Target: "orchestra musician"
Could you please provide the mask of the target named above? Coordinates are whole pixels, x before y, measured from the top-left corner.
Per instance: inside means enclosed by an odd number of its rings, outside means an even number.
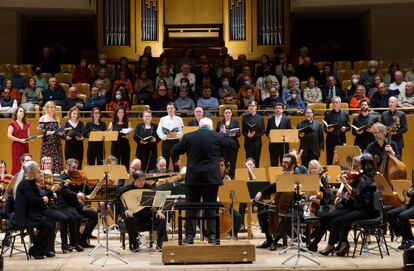
[[[30,127],[30,123],[26,121],[25,116],[26,118],[26,113],[24,107],[18,107],[13,115],[13,119],[8,126],[8,130],[7,134],[9,139],[12,140],[11,148],[12,152],[12,167],[11,174],[13,175],[20,171],[21,167],[20,160],[20,156],[25,153],[29,153],[29,147],[28,143],[25,139],[29,137],[30,133],[29,129]]]
[[[404,146],[403,134],[408,131],[407,121],[405,113],[397,108],[398,104],[398,99],[395,97],[390,97],[388,102],[389,110],[383,112],[381,116],[381,123],[388,127],[392,125],[397,122],[400,125],[396,132],[392,137],[398,147],[398,152],[400,156],[399,160],[403,159],[402,158],[402,150]]]
[[[47,101],[44,107],[45,111],[45,115],[40,117],[37,129],[39,133],[43,135],[42,139],[41,148],[41,157],[48,156],[52,158],[53,162],[52,169],[53,173],[59,174],[63,169],[63,160],[61,139],[64,135],[63,131],[58,133],[54,133],[60,128],[60,121],[56,114],[56,104],[52,101]]]
[[[167,163],[165,158],[161,156],[157,158],[156,163],[156,168],[148,172],[151,173],[171,173],[171,170],[167,168]]]
[[[65,140],[65,160],[73,158],[79,161],[80,168],[82,165],[84,151],[83,142],[84,139],[83,134],[84,130],[84,126],[83,122],[79,120],[80,116],[80,112],[78,107],[74,106],[68,111],[68,121],[64,123],[64,128],[72,128],[66,132]]]
[[[48,197],[45,196],[41,197],[39,191],[36,186],[35,181],[39,179],[39,169],[37,163],[33,161],[29,161],[23,165],[23,174],[19,175],[20,180],[16,183],[14,195],[15,201],[15,212],[11,224],[20,229],[24,229],[29,227],[33,227],[37,229],[37,234],[36,238],[33,238],[33,244],[29,251],[30,256],[36,259],[44,259],[44,257],[54,257],[54,234],[55,228],[54,223],[48,220],[43,214],[45,208],[49,201]]]
[[[102,165],[104,157],[104,142],[94,141],[88,141],[87,158],[87,165]],[[106,131],[107,129],[105,122],[101,121],[101,115],[102,117],[101,111],[99,107],[94,107],[91,112],[91,119],[85,126],[84,138],[89,138],[90,132],[95,131]]]
[[[74,207],[79,214],[83,217],[87,218],[87,222],[85,228],[83,232],[80,236],[78,242],[79,245],[84,248],[93,248],[94,246],[90,244],[89,240],[95,227],[96,227],[98,220],[97,212],[93,210],[86,208],[84,204],[82,203],[85,199],[85,195],[82,191],[86,184],[84,183],[86,179],[82,177],[78,171],[79,162],[75,159],[68,159],[66,163],[65,169],[60,176],[63,183],[58,193],[58,205],[60,202],[69,206]],[[76,185],[73,180],[81,178],[81,184]],[[80,222],[77,226],[79,233],[80,226]]]
[[[136,152],[135,154],[136,158],[140,159],[144,167],[145,172],[154,169],[156,166],[156,160],[158,156],[157,148],[157,144],[160,140],[157,134],[157,125],[151,123],[152,117],[151,111],[147,110],[143,112],[143,123],[137,124],[134,135],[134,139],[137,143]]]
[[[325,125],[324,130],[327,134],[326,139],[326,154],[327,164],[331,165],[333,161],[334,150],[336,145],[342,145],[346,143],[346,138],[345,133],[350,130],[349,119],[349,115],[347,111],[341,110],[341,97],[336,96],[331,99],[331,101],[333,108],[332,110],[325,112],[324,121],[329,125],[335,125],[329,128]]]
[[[364,155],[361,159],[362,170],[351,183],[343,174],[339,179],[348,194],[354,199],[354,203],[350,210],[346,210],[345,213],[334,218],[330,222],[329,228],[330,232],[329,239],[327,246],[319,253],[326,256],[334,252],[336,243],[339,243],[339,248],[335,255],[342,256],[348,255],[349,249],[350,247],[347,239],[350,226],[354,221],[374,218],[378,216],[377,211],[372,207],[374,206],[373,202],[374,195],[377,189],[374,179],[377,170],[376,167],[375,162],[371,156]]]
[[[275,115],[268,119],[266,130],[266,134],[269,138],[270,130],[277,129],[292,129],[291,121],[290,118],[283,113],[283,103],[276,103],[274,110]],[[289,143],[269,143],[269,151],[271,166],[274,167],[278,166],[280,161],[280,165],[282,164],[283,156],[289,149]]]
[[[319,160],[320,154],[324,148],[324,142],[322,124],[314,119],[315,111],[313,108],[307,107],[304,112],[306,119],[297,124],[297,130],[310,127],[314,130],[312,132],[305,134],[304,132],[300,132],[299,135],[300,141],[300,145],[299,149],[303,151],[301,157],[301,161],[303,165],[308,165],[311,160]]]
[[[167,164],[167,168],[169,165],[171,154],[171,150],[174,145],[178,143],[183,134],[182,130],[184,125],[181,117],[176,116],[175,113],[176,108],[174,103],[171,102],[167,104],[167,111],[168,115],[161,118],[157,128],[157,132],[158,136],[162,141],[162,146],[161,144],[162,152],[162,156],[165,157]],[[175,165],[173,167],[175,172],[179,172],[179,167]]]
[[[144,222],[147,223],[151,223],[153,215],[151,209],[147,207],[142,210],[138,212],[134,213],[127,209],[121,199],[122,194],[133,189],[152,189],[151,185],[145,182],[145,173],[138,170],[133,173],[132,176],[134,182],[126,186],[120,191],[118,193],[114,201],[114,202],[118,208],[119,213],[121,214],[125,222],[127,228],[129,240],[129,249],[133,252],[139,252],[139,245],[137,241],[138,233],[135,228],[135,224]],[[157,226],[157,249],[162,249],[163,241],[165,241],[167,237],[166,232],[166,223],[164,214],[158,210],[155,216],[155,223]]]
[[[203,119],[204,113],[204,111],[202,107],[196,107],[194,110],[194,119],[193,119],[188,122],[188,126],[199,126],[199,122],[202,117]]]
[[[171,154],[177,166],[180,164],[179,155],[187,153],[187,157],[186,190],[186,202],[200,202],[202,197],[204,202],[217,202],[218,189],[223,183],[220,173],[219,161],[221,152],[221,148],[231,148],[236,149],[236,145],[230,136],[214,132],[213,121],[208,118],[202,118],[199,123],[200,130],[184,135],[183,139],[172,148]],[[193,240],[195,233],[195,221],[191,220],[187,220],[185,224],[185,232],[186,236],[183,242],[187,244],[193,244]],[[214,220],[208,220],[206,233],[209,243],[216,243],[216,232]],[[189,211],[188,216],[193,217],[197,215],[197,211]],[[214,210],[208,210],[208,216],[214,216]]]
[[[108,131],[118,131],[118,137],[117,141],[113,141],[111,147],[111,155],[115,156],[118,160],[119,164],[124,165],[127,170],[130,162],[130,150],[131,152],[128,136],[131,131],[127,132],[131,126],[124,108],[123,107],[119,107],[114,111],[113,118],[108,127]]]
[[[270,251],[274,251],[277,250],[277,244],[280,239],[288,233],[291,225],[291,219],[290,215],[286,215],[279,224],[279,226],[274,236],[270,233],[269,228],[269,218],[271,214],[272,216],[270,209],[265,209],[258,213],[258,219],[262,232],[266,235],[266,239],[261,245],[255,246],[258,248],[269,248]],[[283,175],[288,174],[298,174],[298,172],[295,172],[296,164],[296,157],[290,154],[285,154],[282,161]],[[256,194],[255,199],[256,202],[260,202],[262,197],[276,193],[276,183],[272,183]],[[279,205],[279,202],[274,202],[275,205]]]
[[[365,150],[368,145],[375,140],[374,136],[372,132],[372,127],[374,123],[378,122],[378,118],[376,115],[369,113],[369,104],[367,100],[363,99],[359,101],[361,110],[358,116],[354,117],[353,121],[353,125],[358,128],[366,126],[360,130],[356,131],[355,129],[352,129],[352,133],[355,137],[354,145],[359,146],[362,151]]]
[[[330,188],[328,183],[328,179],[324,176],[322,175],[323,171],[322,167],[319,161],[317,160],[310,160],[308,168],[309,174],[316,174],[320,175],[320,191],[322,194],[322,196],[320,200],[318,209],[316,211],[316,216],[320,217],[323,214],[329,212],[331,208],[330,207],[334,200],[334,196],[333,193]]]
[[[229,133],[227,132],[231,129],[240,128],[238,121],[232,118],[232,110],[230,107],[226,107],[223,111],[224,118],[218,121],[216,131],[217,132],[228,133],[229,136],[234,140],[237,147],[236,149],[226,150],[228,149],[223,149],[221,153],[221,157],[225,158],[230,164],[230,168],[229,173],[230,177],[234,178],[235,174],[235,167],[236,169],[238,151],[240,146],[239,144],[238,137],[240,137],[240,130],[233,133]]]
[[[41,175],[42,181],[40,187],[38,187],[41,195],[48,196],[49,202],[44,212],[45,216],[52,220],[60,223],[61,248],[63,253],[70,252],[74,249],[79,252],[85,250],[78,244],[79,226],[82,217],[76,210],[75,208],[66,204],[64,200],[58,200],[58,197],[64,197],[68,194],[64,183],[62,189],[60,184],[54,184],[54,178],[52,172],[52,158],[46,156],[41,159]],[[68,232],[70,239],[70,243],[68,243]],[[63,191],[59,190],[63,189]]]
[[[244,135],[245,139],[244,145],[246,153],[246,158],[252,157],[259,168],[262,145],[262,140],[261,138],[265,131],[264,117],[256,113],[257,107],[257,103],[254,99],[248,102],[248,110],[242,116],[242,134]]]
[[[387,127],[381,123],[374,123],[372,127],[372,132],[374,136],[375,140],[368,145],[364,151],[364,153],[368,153],[372,155],[373,158],[377,165],[377,171],[382,163],[383,158],[385,153],[389,155],[394,156],[399,160],[401,159],[398,147],[394,141],[388,142],[388,139],[386,137],[387,131]]]

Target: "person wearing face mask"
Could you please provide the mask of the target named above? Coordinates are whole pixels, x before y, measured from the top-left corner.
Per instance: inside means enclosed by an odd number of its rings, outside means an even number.
[[[305,104],[304,102],[294,89],[293,88],[290,92],[291,96],[291,99],[287,101],[286,106],[285,108],[290,110],[288,113],[288,114],[293,115],[302,115],[303,113],[303,109],[305,108]]]
[[[291,93],[294,93],[290,91],[293,90],[301,100],[301,90],[297,87],[296,88],[295,78],[293,77],[289,77],[288,80],[288,86],[282,90],[282,97],[284,105],[286,105],[289,100],[291,100]]]
[[[100,55],[99,56],[99,62],[95,67],[94,71],[93,72],[93,80],[94,80],[98,79],[100,70],[103,69],[105,70],[105,74],[112,82],[115,78],[115,73],[113,69],[107,64],[108,59],[107,55],[103,54],[102,54]]]
[[[348,100],[351,100],[353,95],[355,94],[356,90],[356,88],[360,85],[361,85],[360,81],[361,79],[359,74],[353,74],[351,78],[351,82],[352,84],[345,89],[343,89],[344,97],[348,98]],[[358,105],[359,107],[359,104]]]
[[[113,95],[112,99],[107,105],[107,109],[109,117],[113,118],[113,114],[114,110],[120,107],[124,108],[125,111],[130,111],[130,105],[126,96],[122,89],[118,89]]]
[[[230,85],[229,79],[225,77],[222,81],[222,86],[218,91],[219,98],[221,102],[221,103],[228,104],[237,103],[237,95],[235,90]]]
[[[378,75],[378,70],[377,72],[378,65],[378,61],[374,60],[370,60],[368,64],[368,71],[365,72],[361,74],[361,83],[366,87],[364,88],[368,89],[372,88],[373,84],[373,80],[374,76]]]
[[[80,62],[79,66],[78,66],[73,70],[72,77],[72,83],[90,83],[92,78],[91,70],[88,67],[87,61],[84,57]]]
[[[372,132],[372,125],[378,121],[378,117],[375,115],[369,113],[369,102],[363,98],[359,103],[361,110],[357,117],[353,118],[353,125],[359,128],[360,127],[365,126],[365,128],[358,131],[352,128],[352,133],[355,137],[354,145],[359,146],[362,151],[372,142],[376,141]]]
[[[252,85],[252,82],[251,77],[246,75],[247,76],[243,76],[243,87],[242,85],[239,92],[240,98],[240,99],[244,99],[247,95],[247,91],[250,90],[251,90],[254,97],[256,101],[260,101],[260,92],[257,86]]]
[[[196,79],[195,74],[190,72],[190,64],[187,64],[185,63],[181,65],[181,72],[177,73],[175,78],[174,81],[174,85],[177,89],[178,88],[181,86],[182,86],[182,80],[183,78],[187,78],[188,80],[188,85],[193,93],[195,92]]]

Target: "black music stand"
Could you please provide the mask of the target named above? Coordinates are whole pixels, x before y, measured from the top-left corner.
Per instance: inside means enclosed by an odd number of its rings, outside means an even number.
[[[105,165],[101,166],[85,166],[85,172],[87,177],[91,179],[99,179],[104,178],[105,182],[105,206],[108,206],[108,185],[109,177],[116,180],[128,178],[128,173],[123,165]],[[98,256],[89,263],[92,264],[97,261],[101,257],[105,257],[103,262],[102,267],[105,267],[105,265],[109,256],[112,256],[122,262],[126,264],[129,263],[118,256],[120,253],[113,250],[109,248],[109,230],[108,223],[109,225],[108,219],[109,213],[107,207],[105,213],[106,233],[106,244],[100,246],[105,247],[105,254],[102,256]],[[114,254],[109,253],[110,249]]]
[[[319,191],[320,180],[318,175],[306,174],[294,174],[290,175],[281,175],[277,176],[276,181],[277,192],[295,192],[296,196],[296,200],[295,205],[297,206],[296,215],[296,243],[293,239],[289,246],[283,251],[279,254],[285,254],[289,249],[293,248],[297,248],[297,252],[281,263],[285,264],[292,259],[296,258],[295,262],[294,267],[296,267],[301,257],[320,265],[320,263],[309,257],[303,254],[302,251],[308,252],[312,255],[314,254],[307,249],[305,245],[302,242],[302,235],[300,232],[300,216],[299,211],[301,203],[299,198],[300,196],[300,192],[312,192]],[[292,221],[293,219],[294,211],[292,207]],[[294,226],[292,222],[292,230]]]

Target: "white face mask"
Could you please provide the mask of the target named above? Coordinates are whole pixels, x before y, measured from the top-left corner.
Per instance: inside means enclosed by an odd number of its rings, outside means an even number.
[[[99,59],[99,63],[102,65],[105,65],[106,64],[106,60],[102,59],[100,61]]]
[[[181,83],[181,87],[185,87],[183,88],[187,87],[187,83]]]
[[[353,78],[352,81],[353,84],[356,84],[360,81],[356,78]]]

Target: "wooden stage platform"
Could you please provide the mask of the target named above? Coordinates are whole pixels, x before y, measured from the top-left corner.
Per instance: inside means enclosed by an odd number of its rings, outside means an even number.
[[[272,252],[261,249],[255,249],[256,253],[254,263],[214,264],[208,264],[164,265],[162,261],[162,252],[158,252],[154,249],[146,248],[137,253],[131,253],[130,251],[121,249],[121,245],[117,235],[111,235],[109,244],[111,249],[120,252],[120,257],[128,262],[128,264],[124,264],[114,258],[110,257],[105,267],[101,267],[103,261],[102,257],[93,264],[89,264],[93,257],[88,255],[90,250],[86,250],[81,253],[73,252],[64,254],[59,250],[59,246],[56,246],[57,253],[56,257],[43,260],[33,260],[27,261],[24,255],[20,254],[13,255],[10,259],[7,255],[4,259],[4,270],[29,271],[70,271],[93,270],[149,270],[153,271],[163,270],[176,271],[180,270],[193,271],[219,270],[236,271],[247,271],[292,270],[293,261],[285,265],[281,263],[296,252],[296,250],[289,250],[285,255],[279,255],[283,248],[279,246],[278,251]],[[319,266],[303,258],[301,258],[296,269],[303,270],[322,270],[327,271],[346,270],[399,271],[403,270],[403,259],[401,251],[390,250],[391,255],[381,259],[379,255],[372,255],[364,252],[361,256],[357,255],[354,259],[350,257],[323,256],[316,253],[310,257],[320,263]],[[205,249],[197,250],[195,247],[193,253],[189,247],[188,252],[202,257],[209,252]],[[263,239],[246,240],[243,233],[240,243],[250,242],[254,245],[262,243]],[[99,248],[95,256],[104,254],[104,248]],[[394,242],[389,244],[394,247],[398,246],[398,243]],[[165,248],[169,247],[171,243],[166,243]],[[254,235],[258,237],[261,236],[258,232]],[[321,250],[325,245],[324,243],[320,245]],[[17,246],[22,247],[18,242]],[[97,241],[92,241],[93,245]],[[226,244],[225,240],[222,244]]]

